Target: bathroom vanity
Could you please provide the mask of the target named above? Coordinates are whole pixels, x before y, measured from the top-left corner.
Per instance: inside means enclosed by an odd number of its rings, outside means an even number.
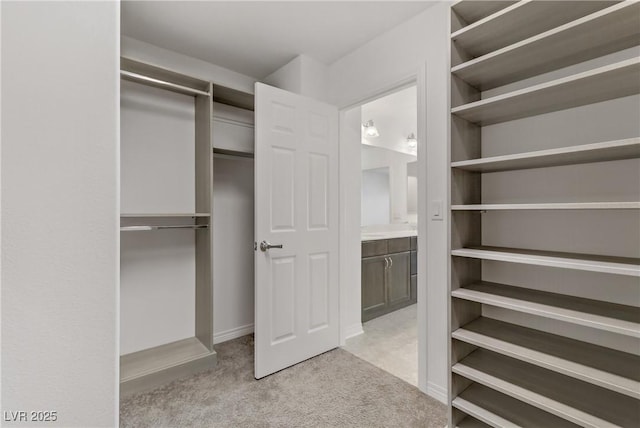
[[[408,236],[388,239],[382,232],[378,238],[365,238],[362,243],[362,273],[361,277],[362,303],[362,323],[417,302],[417,236]]]

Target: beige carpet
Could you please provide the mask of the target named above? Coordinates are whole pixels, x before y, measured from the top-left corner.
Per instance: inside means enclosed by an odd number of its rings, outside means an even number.
[[[216,346],[219,362],[216,369],[187,378],[150,392],[129,397],[121,402],[120,417],[121,427],[392,427],[442,427],[446,426],[445,405],[421,393],[418,389],[341,349],[333,350],[258,381],[253,378],[253,345],[251,335]]]

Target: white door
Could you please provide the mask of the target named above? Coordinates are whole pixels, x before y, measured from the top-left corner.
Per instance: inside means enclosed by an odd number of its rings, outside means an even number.
[[[339,346],[339,276],[338,171],[338,113],[335,107],[257,82],[255,92],[255,233],[257,244],[255,255],[255,375],[258,379]],[[263,242],[283,247],[266,249]]]

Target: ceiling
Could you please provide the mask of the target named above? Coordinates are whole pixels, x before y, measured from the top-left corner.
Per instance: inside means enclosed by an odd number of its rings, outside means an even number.
[[[424,1],[175,1],[121,1],[121,31],[123,35],[203,60],[258,79],[264,78],[300,54],[304,54],[329,65],[373,38],[387,31],[431,6],[434,2]]]

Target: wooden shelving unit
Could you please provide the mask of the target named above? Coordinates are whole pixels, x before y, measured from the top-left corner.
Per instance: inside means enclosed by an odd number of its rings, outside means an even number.
[[[606,302],[539,291],[508,285],[484,282],[477,282],[452,291],[452,297],[508,309],[519,312],[542,316],[548,318],[632,337],[640,338],[640,311],[637,307],[620,305]]]
[[[124,213],[120,215],[121,219],[125,219],[123,218],[132,219],[158,218],[197,218],[202,217],[204,218],[212,216],[208,213]]]
[[[574,424],[544,411],[479,384],[474,383],[461,394],[453,400],[453,407],[490,426],[498,428],[505,427],[529,427],[533,426],[563,428],[576,428]]]
[[[476,419],[469,416],[456,425],[456,428],[484,428],[491,427],[491,425],[489,425]]]
[[[554,186],[558,176],[566,181],[567,173],[596,175],[570,177],[575,188],[614,176],[617,183],[637,183],[638,176],[630,166],[640,158],[640,130],[637,117],[618,111],[630,131],[619,132],[621,121],[581,107],[603,102],[624,105],[620,98],[640,95],[640,57],[629,58],[632,48],[640,46],[640,3],[603,1],[505,2],[459,0],[451,6],[451,68],[449,242],[450,266],[449,297],[449,427],[557,426],[610,427],[640,426],[640,287],[640,251],[632,236],[640,229],[632,226],[626,243],[611,242],[594,223],[593,211],[601,218],[640,224],[640,196],[637,185],[626,186],[618,199],[609,194],[605,184],[579,200],[532,194],[531,190]],[[540,238],[557,234],[571,239],[572,233],[581,233],[576,253],[561,252]],[[502,194],[519,190],[513,186],[525,186],[523,178],[542,181],[522,190],[528,197],[515,203],[500,203]],[[605,124],[599,138],[584,142],[586,134],[568,128],[589,122]],[[553,140],[543,151],[535,140],[548,139],[554,128],[535,130],[550,122],[567,141]],[[529,169],[553,167],[548,175],[519,173]],[[554,120],[572,113],[582,121],[560,123]],[[637,344],[638,352],[632,353],[634,347],[621,346],[619,342]],[[625,297],[636,286],[638,299]],[[496,185],[502,177],[508,185]],[[592,275],[588,287],[584,275]],[[553,113],[576,108],[566,113]]]
[[[535,365],[636,398],[640,400],[640,356],[630,354],[556,335],[495,320],[481,317],[455,331],[452,335],[454,339]]]
[[[640,202],[585,202],[581,203],[545,203],[501,204],[481,204],[459,205],[452,205],[451,209],[455,211],[482,211],[505,210],[567,210],[620,209],[640,209]]]
[[[477,56],[490,52],[550,29],[603,8],[615,4],[611,1],[592,1],[586,2],[564,1],[547,2],[543,1],[521,1],[513,4],[460,29],[451,34],[451,39],[470,55]]]
[[[478,247],[469,247],[454,249],[450,252],[453,256],[525,264],[550,267],[608,273],[612,274],[633,276],[640,277],[640,259],[580,254],[557,252],[484,246]]]
[[[467,25],[471,24],[497,12],[500,10],[517,3],[517,1],[497,0],[492,1],[472,2],[461,0],[453,3],[452,5],[452,9],[461,20]]]
[[[638,94],[640,90],[638,83],[640,79],[640,58],[634,58],[620,62],[540,84],[452,108],[452,113],[464,120],[484,126],[541,114],[632,95]]]
[[[637,45],[640,41],[640,4],[633,2],[623,2],[571,22],[458,65],[452,68],[452,73],[469,84],[481,90],[487,90],[549,71],[581,62]],[[602,28],[607,28],[596,38],[590,36]],[[544,6],[553,7],[549,2],[535,2]]]
[[[213,367],[217,364],[217,355],[213,348],[213,317],[212,234],[211,227],[213,170],[211,133],[213,85],[209,82],[126,58],[121,58],[121,77],[127,80],[186,95],[193,96],[195,109],[195,147],[194,169],[195,199],[194,212],[182,213],[121,213],[121,232],[153,233],[157,230],[170,229],[182,229],[193,230],[195,245],[195,336],[189,338],[120,356],[120,395],[124,396],[156,387],[180,377]]]
[[[603,162],[627,159],[640,158],[640,138],[632,138],[628,139],[561,148],[474,159],[452,162],[451,166],[456,169],[474,172],[496,172],[527,169],[581,164],[586,163]]]
[[[637,401],[632,398],[511,358],[480,349],[473,352],[452,367],[453,373],[514,398],[571,422],[582,426],[596,428],[637,426]]]

